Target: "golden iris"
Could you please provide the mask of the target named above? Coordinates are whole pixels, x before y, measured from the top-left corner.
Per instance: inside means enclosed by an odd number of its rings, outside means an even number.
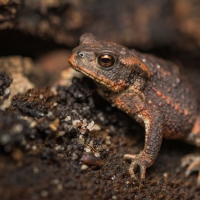
[[[110,66],[114,65],[115,61],[114,57],[112,55],[106,54],[102,54],[104,55],[100,55],[98,58],[98,62],[100,66],[105,67],[112,67]]]

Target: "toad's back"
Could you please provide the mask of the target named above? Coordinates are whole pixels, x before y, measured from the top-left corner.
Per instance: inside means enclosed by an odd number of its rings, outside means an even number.
[[[163,133],[166,138],[172,139],[185,137],[191,130],[194,124],[195,118],[197,114],[198,110],[197,92],[193,88],[186,79],[185,77],[177,66],[171,62],[163,60],[153,56],[132,51],[135,54],[146,64],[151,72],[151,79],[148,81],[144,90],[144,94],[146,98],[147,105],[152,104],[155,109],[159,109],[164,115],[164,129]]]

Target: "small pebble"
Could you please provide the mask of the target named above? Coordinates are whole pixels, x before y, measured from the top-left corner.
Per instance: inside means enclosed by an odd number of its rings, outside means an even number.
[[[81,166],[81,170],[85,170],[88,169],[88,166],[84,164],[82,165]]]
[[[43,197],[47,197],[48,196],[48,192],[46,190],[42,190],[44,191],[41,191],[41,196]]]

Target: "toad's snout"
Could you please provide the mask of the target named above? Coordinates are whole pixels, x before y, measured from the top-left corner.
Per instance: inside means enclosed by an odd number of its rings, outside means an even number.
[[[72,66],[73,67],[77,66],[76,65],[75,59],[76,53],[72,53],[72,54],[68,60],[69,62]]]

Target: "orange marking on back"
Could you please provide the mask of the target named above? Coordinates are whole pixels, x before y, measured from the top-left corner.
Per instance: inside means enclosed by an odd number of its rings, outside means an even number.
[[[175,110],[178,111],[179,109],[179,104],[175,104]]]
[[[171,103],[171,98],[169,96],[166,101],[169,106]]]
[[[163,74],[165,76],[170,76],[172,74],[168,71],[167,71],[160,67],[158,70],[162,73],[160,74]]]
[[[121,58],[121,62],[125,65],[132,66],[135,64],[138,64],[142,70],[143,71],[145,71],[147,73],[148,77],[148,79],[151,75],[151,74],[148,68],[144,63],[145,62],[143,62],[139,59],[135,57],[131,56],[130,57],[126,57],[122,59]]]
[[[186,109],[183,109],[183,111],[180,107],[180,104],[175,104],[177,103],[173,104],[172,102],[174,101],[171,101],[171,98],[166,96],[161,92],[157,90],[155,90],[157,89],[153,87],[152,90],[160,97],[164,100],[165,100],[166,103],[172,107],[181,114],[183,113],[183,114],[187,116],[189,113],[190,112]],[[161,102],[157,105],[162,106]]]
[[[159,91],[156,92],[158,96],[162,96],[162,93]]]
[[[184,114],[186,115],[190,114],[189,113],[187,109],[184,109]]]

